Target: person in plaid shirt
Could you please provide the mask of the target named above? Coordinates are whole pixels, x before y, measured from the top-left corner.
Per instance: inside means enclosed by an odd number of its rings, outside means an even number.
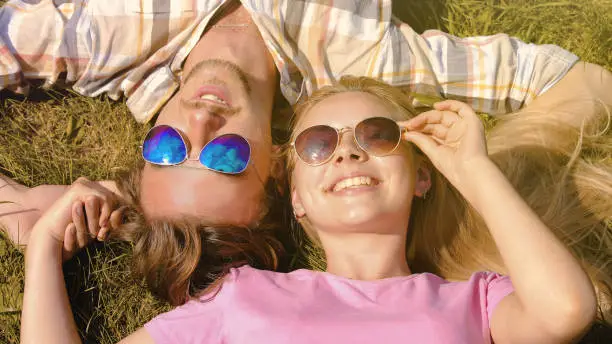
[[[138,121],[170,126],[181,134],[190,151],[184,162],[173,166],[158,166],[148,162],[136,169],[131,184],[125,182],[120,192],[113,182],[101,183],[125,197],[146,224],[190,215],[213,224],[250,225],[261,219],[267,208],[264,201],[265,185],[277,178],[270,127],[285,128],[291,116],[272,115],[277,87],[292,106],[304,95],[347,74],[377,78],[419,96],[460,99],[479,111],[497,115],[515,111],[546,111],[570,99],[581,100],[558,114],[559,119],[578,125],[597,110],[597,99],[612,104],[610,73],[595,65],[579,62],[577,56],[556,46],[529,44],[503,34],[483,37],[459,38],[434,30],[419,35],[391,14],[391,1],[338,1],[334,2],[275,0],[151,1],[90,0],[38,1],[12,0],[0,9],[0,87],[25,94],[36,81],[46,86],[68,86],[84,96],[97,96],[105,93],[115,100],[125,95],[128,106]],[[229,133],[240,134],[250,143],[251,153],[247,168],[241,173],[232,176],[205,169],[197,159],[204,146],[216,137]],[[26,194],[26,203],[43,211],[66,189],[62,186],[26,189],[16,185],[4,193],[8,197]],[[38,217],[30,212],[4,218],[3,222],[16,239],[18,220],[25,232]],[[27,233],[21,233],[22,244],[27,242]],[[4,208],[18,206],[5,203]]]

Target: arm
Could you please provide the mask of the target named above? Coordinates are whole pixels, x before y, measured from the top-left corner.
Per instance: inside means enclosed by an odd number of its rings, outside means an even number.
[[[477,37],[458,37],[436,30],[429,30],[419,35],[409,26],[396,20],[397,30],[392,38],[393,44],[388,49],[401,56],[396,67],[399,76],[393,78],[392,84],[399,86],[407,86],[410,92],[432,96],[459,100],[468,104],[477,111],[495,115],[504,114],[517,111],[547,92],[554,85],[564,78],[566,74],[578,60],[577,56],[555,45],[540,45],[530,44],[505,34]],[[575,95],[569,93],[569,100]]]
[[[81,342],[70,306],[66,290],[62,266],[62,244],[47,235],[42,235],[35,229],[30,246],[27,251],[26,264],[26,279],[22,317],[21,334],[21,343],[57,343],[68,344]],[[123,344],[154,344],[153,339],[143,327],[119,342]]]
[[[50,224],[44,224],[39,222],[33,229],[31,239],[26,254],[24,296],[21,323],[21,343],[81,343],[77,328],[73,318],[66,290],[62,266],[62,243],[48,233]]]
[[[107,221],[114,215],[112,211],[117,198],[110,192],[96,183],[80,178],[43,214],[32,230],[30,242],[26,252],[24,300],[21,321],[21,343],[80,343],[80,338],[74,321],[66,291],[62,267],[62,249],[65,242],[83,234],[92,234],[100,230],[99,224]],[[98,222],[87,222],[85,218],[90,219],[97,218]],[[135,338],[144,338],[142,334]]]
[[[8,202],[6,203],[0,203],[0,227],[5,228],[8,233],[9,237],[15,244],[22,245],[27,245],[32,229],[42,214],[57,200],[64,194],[69,187],[68,185],[43,185],[31,188],[24,186],[5,176],[0,174],[0,202]],[[102,181],[97,183],[112,192],[118,197],[120,197],[119,191],[113,181]]]
[[[491,323],[491,333],[495,343],[555,343],[566,342],[577,339],[587,330],[595,315],[596,303],[594,291],[589,279],[576,260],[559,239],[543,224],[539,218],[517,193],[496,166],[489,160],[482,160],[478,162],[470,162],[469,172],[464,180],[468,188],[473,191],[469,201],[483,218],[491,233],[511,277],[515,292],[502,300],[495,309]]]
[[[45,185],[33,188],[26,187],[3,175],[0,175],[0,202],[5,202],[0,204],[0,226],[8,232],[9,237],[15,244],[22,245],[27,245],[31,230],[43,212],[57,199],[62,195],[68,186],[58,185]]]
[[[415,56],[408,59],[402,59],[402,64],[406,63],[415,71],[408,81],[397,80],[396,83],[409,82],[411,92],[427,94],[465,101],[476,110],[494,115],[499,115],[511,112],[536,112],[551,115],[574,126],[580,126],[584,120],[589,120],[604,110],[604,104],[609,112],[612,107],[612,73],[601,66],[579,61],[576,56],[554,45],[542,45],[528,44],[505,34],[476,38],[459,38],[434,30],[428,31],[421,35],[417,35],[406,24],[402,24],[401,29],[409,47],[399,53],[404,56],[413,52]],[[398,44],[394,49],[401,49],[402,45]]]
[[[560,81],[538,97],[521,110],[521,112],[533,112],[550,113],[565,122],[577,127],[581,125],[582,121],[591,119],[595,115],[604,111],[604,106],[607,106],[608,111],[612,111],[612,73],[599,65],[583,62],[579,62],[570,69],[570,71]]]
[[[435,105],[435,110],[424,113],[403,124],[409,131],[403,135],[418,146],[430,159],[436,168],[447,178],[482,217],[490,231],[509,273],[515,292],[504,298],[496,307],[490,320],[491,334],[496,343],[554,343],[567,342],[577,338],[587,330],[594,318],[596,309],[596,299],[592,284],[578,262],[563,244],[540,219],[524,201],[493,162],[488,158],[483,126],[476,114],[465,104],[454,101],[446,101]]]

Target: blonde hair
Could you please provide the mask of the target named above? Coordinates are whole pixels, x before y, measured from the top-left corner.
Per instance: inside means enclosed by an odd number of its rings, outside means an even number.
[[[502,116],[486,136],[490,158],[502,171],[524,199],[582,263],[597,289],[600,307],[599,318],[608,322],[612,321],[610,306],[612,276],[612,161],[611,156],[610,113],[602,110],[600,115],[579,128],[561,122],[551,113],[519,113]],[[455,188],[436,170],[432,168],[432,185],[426,199],[416,198],[412,205],[407,244],[407,259],[412,272],[431,272],[450,280],[464,280],[477,271],[488,270],[507,273],[495,243],[482,219]],[[411,98],[398,89],[370,78],[345,76],[335,85],[322,88],[296,107],[293,128],[297,126],[308,111],[322,100],[339,93],[358,91],[374,95],[392,110],[401,113],[406,120],[416,115]],[[324,255],[305,218],[293,224],[298,240],[306,239],[300,234],[305,232],[308,236],[305,250],[324,261]],[[286,147],[289,182],[292,187],[291,173],[296,160],[293,150]],[[293,130],[290,143],[298,133]]]

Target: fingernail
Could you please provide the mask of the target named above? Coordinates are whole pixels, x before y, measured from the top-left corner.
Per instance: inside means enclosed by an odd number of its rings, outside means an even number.
[[[77,215],[81,216],[83,211],[82,208],[82,204],[80,204],[77,206],[76,213],[77,211]]]
[[[106,229],[107,228],[102,228],[98,234],[97,237],[98,241],[104,241],[104,235],[102,235]]]

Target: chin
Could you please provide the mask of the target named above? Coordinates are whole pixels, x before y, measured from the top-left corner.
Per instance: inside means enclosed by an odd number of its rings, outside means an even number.
[[[338,219],[343,225],[357,226],[364,225],[369,225],[373,223],[378,222],[382,219],[383,215],[377,212],[373,212],[372,209],[352,209],[345,213],[342,217]]]

